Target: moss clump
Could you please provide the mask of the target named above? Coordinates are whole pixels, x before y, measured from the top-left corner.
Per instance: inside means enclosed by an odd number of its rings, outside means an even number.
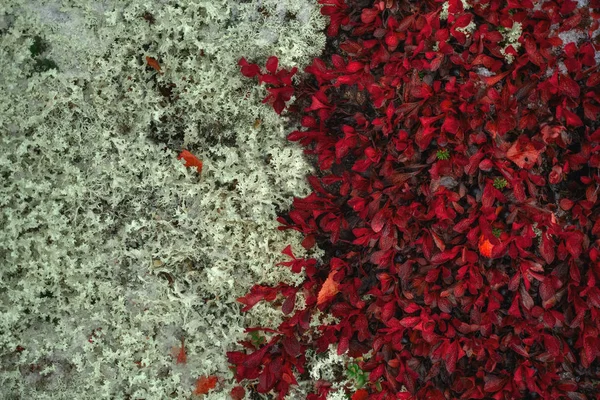
[[[496,177],[494,180],[493,185],[495,189],[501,190],[505,188],[508,184],[507,180],[503,178]]]
[[[448,150],[446,149],[441,149],[437,151],[436,155],[439,160],[447,160],[450,158],[450,154]]]

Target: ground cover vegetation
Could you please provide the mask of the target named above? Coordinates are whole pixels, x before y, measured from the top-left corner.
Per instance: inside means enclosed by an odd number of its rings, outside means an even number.
[[[317,170],[308,179],[313,193],[294,200],[291,210],[279,216],[280,229],[301,231],[305,248],[317,246],[326,251],[322,261],[295,256],[290,246],[284,252],[290,260],[281,266],[307,275],[301,285],[256,285],[240,299],[245,311],[264,301],[276,303],[287,316],[276,329],[250,328],[260,340],[243,341],[244,350],[227,353],[239,382],[255,382],[254,391],[284,397],[305,372],[306,354],[337,346],[337,353],[355,360],[347,369],[355,384],[337,388],[334,381],[318,380],[307,399],[343,398],[368,399],[595,399],[600,391],[600,202],[600,140],[599,1],[551,0],[547,1],[463,0],[440,1],[360,0],[318,0],[329,21],[326,52],[306,68],[299,83],[289,79],[295,72],[272,57],[265,64],[249,57],[240,60],[241,73],[266,85],[270,94],[265,99],[277,112],[297,115],[302,128],[289,133],[288,140],[300,143]],[[313,316],[324,312],[336,320],[313,324]],[[293,308],[297,295],[303,295],[305,306]]]
[[[4,62],[0,77],[0,345],[0,399],[7,400],[225,399],[235,385],[225,354],[241,339],[253,336],[243,331],[246,325],[274,326],[280,324],[282,312],[264,304],[241,316],[236,298],[245,294],[254,283],[298,282],[302,276],[274,266],[287,258],[281,252],[289,243],[303,256],[299,232],[277,230],[277,214],[290,206],[293,197],[310,193],[304,177],[311,169],[297,144],[285,141],[289,123],[262,103],[262,89],[240,74],[237,62],[242,54],[257,61],[276,53],[283,64],[303,68],[324,48],[324,19],[316,2],[289,0],[165,0],[153,1],[127,0],[0,0],[0,57]],[[318,359],[340,361],[331,355],[309,356],[309,370],[327,375],[328,367]],[[290,393],[291,398],[304,398],[309,379]]]

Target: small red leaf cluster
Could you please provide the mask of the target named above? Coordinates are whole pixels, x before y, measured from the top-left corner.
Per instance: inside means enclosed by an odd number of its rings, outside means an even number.
[[[227,353],[239,380],[259,378],[258,392],[275,391],[281,399],[296,382],[294,374],[303,374],[306,349],[324,352],[334,343],[339,351],[357,359],[371,350],[371,356],[356,362],[371,380],[358,396],[373,399],[407,398],[424,399],[596,399],[600,390],[600,154],[600,72],[598,68],[600,0],[589,0],[584,7],[571,0],[522,1],[504,0],[469,1],[471,8],[464,8],[462,0],[448,0],[448,18],[441,19],[442,1],[366,1],[318,0],[329,19],[330,52],[305,69],[307,76],[297,89],[302,129],[292,132],[287,139],[300,143],[319,171],[308,179],[313,191],[305,198],[295,198],[292,209],[279,219],[282,229],[296,229],[325,251],[324,262],[296,258],[288,247],[284,252],[292,259],[284,265],[307,274],[302,287],[256,287],[241,300],[247,309],[261,300],[290,299],[302,291],[306,307],[299,310],[286,306],[286,319],[265,345],[244,342],[247,351]],[[332,314],[340,322],[311,329],[310,320],[317,309]],[[324,399],[332,385],[319,381],[309,399]],[[505,43],[516,25],[520,27],[519,45]],[[576,42],[566,43],[560,38],[579,37]],[[245,74],[259,73],[249,65]],[[409,393],[398,393],[403,385]]]
[[[267,88],[269,95],[262,102],[271,104],[278,115],[281,113],[285,107],[285,102],[289,101],[294,93],[294,89],[292,85],[292,78],[297,71],[297,67],[293,67],[290,71],[283,69],[277,72],[278,66],[278,57],[272,56],[266,61],[266,73],[262,73],[258,65],[250,63],[243,57],[238,63],[241,67],[241,72],[244,76],[252,78],[258,75],[259,83],[265,83],[269,85]]]

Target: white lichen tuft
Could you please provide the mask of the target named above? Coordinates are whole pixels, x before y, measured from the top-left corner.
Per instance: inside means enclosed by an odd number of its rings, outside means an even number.
[[[510,45],[515,51],[519,51],[521,44],[519,41],[522,33],[522,24],[518,22],[513,22],[511,29],[502,33],[504,40],[503,39],[504,47],[500,51],[506,59],[508,64],[511,64],[514,60],[514,55],[506,53],[506,50]]]
[[[449,2],[447,1],[442,4],[442,9],[440,15],[440,20],[444,20],[448,19],[449,13]]]
[[[448,18],[449,12],[449,2],[447,1],[442,4],[442,10],[440,14],[440,20],[445,20]],[[464,10],[470,9],[471,7],[467,0],[461,0],[462,5]]]
[[[570,43],[574,43],[576,44],[583,40],[587,37],[587,34],[581,30],[568,30],[570,31],[559,32],[558,37],[562,40],[563,44],[563,47]]]
[[[474,21],[471,21],[467,26],[460,28],[458,28],[455,30],[464,34],[468,37],[475,31],[476,27],[476,25]]]

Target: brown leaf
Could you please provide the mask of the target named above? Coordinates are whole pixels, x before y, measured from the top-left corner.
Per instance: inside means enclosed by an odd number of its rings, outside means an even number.
[[[154,69],[159,72],[161,72],[161,68],[160,65],[156,59],[152,57],[146,56],[147,65],[148,65]]]

